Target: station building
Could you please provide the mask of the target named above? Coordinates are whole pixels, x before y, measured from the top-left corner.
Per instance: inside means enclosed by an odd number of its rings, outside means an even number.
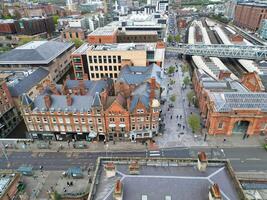
[[[199,104],[200,113],[203,120],[203,125],[207,130],[208,134],[213,135],[230,135],[235,134],[246,135],[267,134],[267,93],[262,91],[262,85],[260,84],[261,88],[257,86],[257,81],[251,81],[249,86],[246,80],[253,80],[249,78],[250,74],[246,77],[243,78],[244,85],[237,81],[230,78],[231,73],[229,72],[221,71],[218,80],[213,78],[208,75],[201,69],[195,69],[193,76],[193,84]],[[250,85],[254,83],[254,88]]]

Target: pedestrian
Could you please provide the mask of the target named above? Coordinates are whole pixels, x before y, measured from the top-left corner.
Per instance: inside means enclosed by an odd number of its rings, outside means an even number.
[[[180,119],[182,119],[182,115],[180,115]]]
[[[170,109],[171,108],[168,108],[168,112]]]
[[[185,126],[183,124],[183,129],[185,129]]]
[[[226,138],[224,138],[223,141],[224,144],[226,142]]]
[[[172,115],[171,114],[170,119],[172,119]]]
[[[243,141],[246,137],[246,134],[243,135]]]
[[[205,134],[204,138],[204,142],[205,142],[207,138],[207,134]]]
[[[179,116],[177,114],[176,118],[178,119]]]

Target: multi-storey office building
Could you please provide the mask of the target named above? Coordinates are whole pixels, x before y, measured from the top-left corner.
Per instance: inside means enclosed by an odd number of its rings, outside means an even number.
[[[70,68],[71,60],[71,53],[76,49],[73,43],[53,41],[33,41],[18,47],[4,54],[0,55],[0,70],[10,70],[10,71],[14,70],[34,68],[38,68],[41,66],[50,72],[51,79],[54,81],[58,81]]]
[[[18,111],[17,110],[14,106],[14,103],[12,98],[5,81],[5,75],[2,75],[2,77],[0,77],[0,138],[3,138],[7,136],[18,124],[20,120],[19,119]]]
[[[82,79],[84,71],[88,71],[90,80],[98,80],[104,77],[107,77],[117,79],[120,71],[123,66],[147,66],[154,63],[162,67],[164,61],[165,49],[165,45],[161,42],[157,43],[139,43],[135,44],[131,43],[115,44],[108,44],[88,45],[86,44],[82,46],[72,54],[72,58],[75,74],[76,79]],[[87,58],[87,66],[84,55],[86,54]]]

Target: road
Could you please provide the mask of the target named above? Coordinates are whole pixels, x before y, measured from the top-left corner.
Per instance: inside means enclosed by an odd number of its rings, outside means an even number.
[[[146,157],[150,154],[144,151],[140,152],[95,152],[72,153],[54,152],[41,153],[19,152],[15,152],[9,153],[8,159],[11,164],[8,168],[8,163],[5,157],[1,154],[0,161],[0,169],[16,169],[20,166],[24,164],[31,165],[34,169],[38,169],[41,164],[44,168],[44,170],[65,170],[72,166],[93,167],[98,156],[102,156],[123,157]],[[209,158],[215,158],[224,159],[226,158],[230,160],[235,171],[240,172],[267,172],[267,153],[264,149],[259,147],[229,148],[224,148],[222,152],[220,148],[209,148],[203,147],[201,148],[181,148],[161,149],[161,157],[178,158],[196,158],[198,152],[204,150],[207,154]]]

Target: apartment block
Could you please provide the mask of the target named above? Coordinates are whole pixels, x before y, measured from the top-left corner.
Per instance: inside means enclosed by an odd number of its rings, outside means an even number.
[[[89,73],[89,80],[98,80],[102,78],[107,77],[117,79],[119,75],[121,68],[126,65],[131,66],[147,66],[154,63],[161,67],[163,65],[165,52],[165,46],[163,42],[159,42],[157,43],[140,43],[132,44],[134,43],[112,44],[84,45],[82,46],[72,54],[72,58],[75,74],[75,79],[82,79],[83,73],[87,70]],[[87,65],[84,57],[85,53],[87,58]]]
[[[14,102],[8,89],[5,79],[6,79],[6,75],[1,75],[0,80],[0,138],[5,138],[18,124],[20,120],[19,119],[18,111],[17,110],[14,106]]]
[[[50,41],[43,41],[33,41],[26,44],[18,47],[10,51],[0,55],[0,70],[10,70],[10,71],[26,69],[43,67],[45,69],[50,72],[51,79],[54,81],[58,81],[70,68],[71,60],[71,53],[76,49],[73,43],[66,42]]]

